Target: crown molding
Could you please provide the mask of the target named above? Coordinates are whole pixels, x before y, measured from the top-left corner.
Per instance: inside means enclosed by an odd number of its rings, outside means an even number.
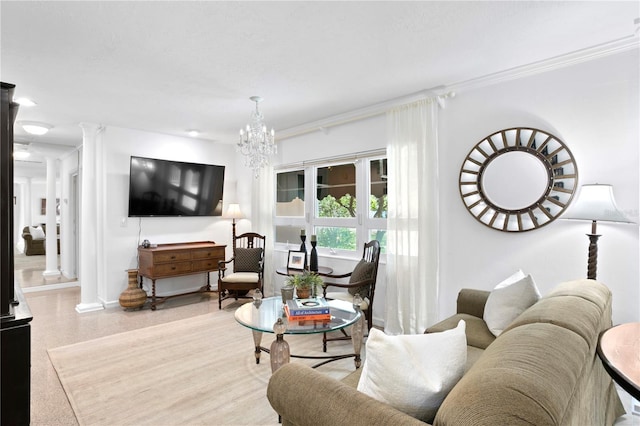
[[[512,80],[520,79],[539,74],[598,59],[608,56],[639,48],[640,42],[637,34],[619,39],[544,60],[456,83],[435,87],[385,101],[362,108],[329,117],[286,129],[280,130],[276,133],[276,140],[280,141],[304,134],[319,131],[328,133],[328,128],[348,123],[361,120],[386,113],[389,109],[401,105],[432,97],[437,99],[443,105],[440,101],[447,97],[451,97],[456,93],[477,89]]]
[[[484,76],[446,86],[449,91],[461,92],[469,90],[473,90],[507,81],[519,79],[555,70],[598,59],[631,50],[636,49],[640,46],[639,38],[636,36],[629,36],[620,39],[543,60],[522,66],[509,69]]]

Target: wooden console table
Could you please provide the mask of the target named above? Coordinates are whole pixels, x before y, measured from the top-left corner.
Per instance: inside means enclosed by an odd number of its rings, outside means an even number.
[[[152,281],[151,304],[151,309],[155,310],[157,305],[171,298],[191,294],[211,291],[209,272],[218,270],[218,262],[225,260],[225,245],[220,245],[210,241],[198,242],[163,244],[148,248],[138,247],[140,284],[144,276]],[[161,279],[195,274],[206,273],[206,285],[197,290],[168,296],[156,296],[156,280]]]

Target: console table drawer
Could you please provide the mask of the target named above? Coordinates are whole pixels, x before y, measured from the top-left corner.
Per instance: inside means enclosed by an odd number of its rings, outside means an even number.
[[[202,249],[200,250],[196,250],[192,251],[192,257],[194,260],[199,259],[212,259],[216,257],[220,254],[220,250],[206,249]]]
[[[166,276],[180,274],[190,272],[192,271],[192,263],[189,261],[185,262],[177,262],[173,263],[159,264],[154,267],[155,275],[162,276]]]
[[[207,260],[203,260],[193,261],[192,264],[192,269],[194,272],[199,271],[210,271],[216,269],[217,269],[217,260],[211,259]]]
[[[191,253],[187,251],[171,251],[169,252],[160,252],[154,253],[153,258],[154,263],[176,262],[183,261],[187,261],[191,259]]]

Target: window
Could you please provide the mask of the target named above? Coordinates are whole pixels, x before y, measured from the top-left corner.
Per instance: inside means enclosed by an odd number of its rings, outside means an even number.
[[[301,242],[300,235],[302,228],[308,235],[316,234],[319,250],[351,256],[358,254],[366,241],[376,239],[380,241],[383,254],[386,250],[387,188],[387,160],[383,155],[336,160],[330,163],[319,163],[292,170],[283,170],[276,173],[276,243],[289,244],[289,248],[299,246]]]

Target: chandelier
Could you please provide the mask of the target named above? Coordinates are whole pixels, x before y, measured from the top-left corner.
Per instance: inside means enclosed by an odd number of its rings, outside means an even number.
[[[277,152],[277,147],[275,143],[275,132],[273,128],[267,132],[267,127],[264,123],[264,116],[258,111],[258,104],[264,99],[258,96],[251,96],[251,101],[255,102],[256,106],[255,110],[251,115],[249,124],[247,124],[245,129],[240,129],[240,139],[237,146],[237,150],[245,156],[245,165],[253,169],[255,178],[258,178],[260,169],[269,164],[269,158]]]

